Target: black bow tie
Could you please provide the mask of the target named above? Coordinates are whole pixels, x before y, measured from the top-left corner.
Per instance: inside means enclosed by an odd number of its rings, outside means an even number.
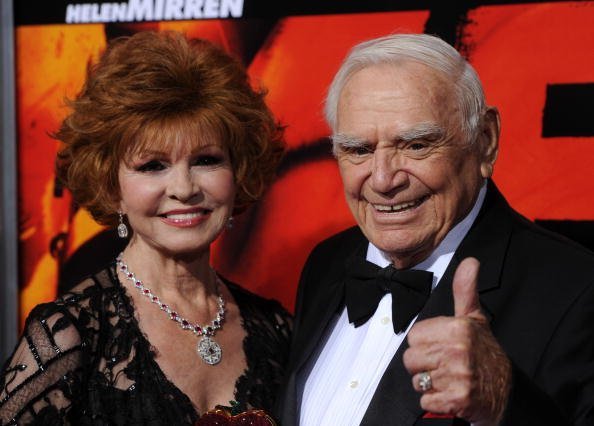
[[[388,292],[392,293],[392,319],[395,334],[405,330],[410,322],[425,304],[431,292],[433,273],[420,270],[397,270],[391,264],[383,269],[358,257],[350,258],[347,264],[347,277],[345,281],[345,300],[349,321],[357,327],[363,324],[374,314],[381,299]]]

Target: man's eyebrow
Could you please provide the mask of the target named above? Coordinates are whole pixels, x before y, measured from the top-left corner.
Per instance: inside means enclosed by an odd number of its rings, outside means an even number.
[[[444,136],[445,132],[443,128],[434,123],[419,123],[413,127],[402,132],[396,135],[391,139],[395,142],[403,142],[405,143],[423,139],[435,140],[440,139]],[[369,141],[355,136],[343,133],[334,133],[331,137],[334,152],[336,155],[339,149],[347,149],[367,147],[369,145]]]
[[[334,146],[339,146],[343,148],[353,148],[360,147],[368,145],[368,141],[354,136],[342,133],[337,133],[331,136],[331,138]]]
[[[434,123],[421,123],[414,126],[413,128],[406,130],[399,134],[394,136],[393,140],[401,142],[410,142],[415,140],[426,139],[438,139],[442,137],[445,133],[444,129]]]

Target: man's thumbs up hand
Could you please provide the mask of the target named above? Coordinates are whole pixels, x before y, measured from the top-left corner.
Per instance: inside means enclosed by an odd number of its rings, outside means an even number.
[[[473,258],[465,258],[458,267],[453,280],[454,317],[439,317],[427,319],[416,323],[408,333],[409,347],[404,354],[404,365],[412,376],[413,386],[418,392],[422,392],[420,403],[425,411],[441,414],[447,414],[462,418],[476,425],[496,425],[501,419],[509,393],[511,378],[511,366],[508,358],[492,334],[487,320],[481,310],[477,289],[479,262]]]
[[[480,265],[478,261],[474,258],[469,257],[462,261],[456,270],[453,282],[453,297],[456,317],[471,316],[477,316],[481,319],[485,319],[480,310],[480,304],[477,289],[478,273]]]

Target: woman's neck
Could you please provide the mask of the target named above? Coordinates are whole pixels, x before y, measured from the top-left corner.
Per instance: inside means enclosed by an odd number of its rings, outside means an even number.
[[[173,300],[177,299],[200,302],[207,299],[217,293],[216,284],[216,276],[209,263],[210,255],[208,248],[203,252],[180,255],[170,255],[146,244],[131,241],[123,251],[122,260],[135,275],[139,279],[156,294],[165,300]]]

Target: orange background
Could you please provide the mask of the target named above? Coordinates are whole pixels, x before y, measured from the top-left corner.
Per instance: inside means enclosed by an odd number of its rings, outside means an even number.
[[[247,65],[253,81],[269,89],[268,104],[286,127],[288,152],[276,182],[262,202],[237,218],[235,228],[225,232],[212,249],[215,266],[225,276],[262,295],[276,298],[291,309],[299,273],[309,251],[318,241],[354,223],[344,201],[339,176],[327,141],[328,129],[322,118],[323,97],[332,77],[349,48],[359,41],[394,32],[422,32],[429,15],[428,11],[288,17],[279,20]],[[461,33],[463,44],[469,48],[469,58],[483,80],[488,102],[499,107],[502,117],[501,153],[496,166],[495,180],[514,208],[533,219],[594,220],[594,182],[590,164],[594,155],[593,137],[542,138],[542,118],[547,84],[594,82],[594,2],[565,2],[521,5],[482,6],[471,10]],[[20,26],[16,34],[19,182],[21,321],[35,304],[55,298],[60,270],[69,257],[84,243],[103,231],[83,210],[74,211],[68,193],[56,193],[53,164],[58,144],[47,135],[56,130],[65,114],[63,98],[74,96],[83,83],[86,66],[96,59],[107,43],[104,24]],[[210,39],[243,58],[246,52],[249,26],[237,20],[212,20],[123,25],[128,31],[176,29],[193,36]]]

